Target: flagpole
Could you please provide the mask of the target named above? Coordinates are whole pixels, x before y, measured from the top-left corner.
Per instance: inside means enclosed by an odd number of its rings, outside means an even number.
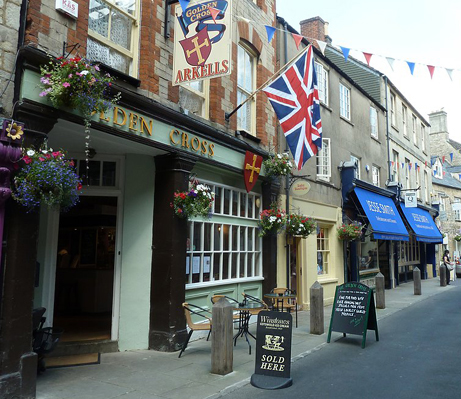
[[[248,97],[232,111],[229,113],[225,113],[225,121],[229,121],[230,117],[236,112],[245,104],[251,99],[260,91],[266,87],[270,82],[280,75],[282,71],[283,71],[292,63],[298,58],[300,58],[309,48],[313,44],[309,44],[300,54],[297,54],[289,61],[285,64],[276,72],[270,77],[258,88]]]

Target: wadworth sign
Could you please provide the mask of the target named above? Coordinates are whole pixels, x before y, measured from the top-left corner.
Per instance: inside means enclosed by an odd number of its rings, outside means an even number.
[[[216,0],[214,1],[202,1],[190,4],[183,10],[179,4],[176,8],[173,70],[173,85],[197,81],[209,78],[224,76],[231,74],[231,13],[232,7],[231,0]]]

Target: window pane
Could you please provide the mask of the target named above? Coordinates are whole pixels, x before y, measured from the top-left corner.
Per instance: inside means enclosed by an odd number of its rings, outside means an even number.
[[[129,74],[130,64],[130,59],[114,50],[88,37],[87,44],[87,57],[89,60],[101,62],[110,66],[124,73]]]
[[[223,237],[223,250],[225,251],[229,251],[229,232],[230,226],[228,225],[222,225]]]
[[[247,230],[248,241],[247,242],[248,247],[247,250],[249,251],[253,251],[254,249],[254,245],[253,236],[254,228],[250,227],[249,227],[245,230]]]
[[[226,189],[224,189],[224,210],[223,214],[228,215],[230,214],[230,190]]]
[[[88,165],[89,169],[87,171],[87,164],[85,160],[81,160],[79,166],[79,174],[82,178],[83,185],[98,186],[100,185],[100,177],[101,165],[100,161],[89,161]],[[87,177],[88,174],[88,179]]]
[[[221,264],[220,263],[222,258],[222,254],[218,253],[219,254],[214,254],[213,259],[213,276],[214,280],[221,280],[222,278],[221,274],[220,273]]]
[[[222,213],[221,205],[222,193],[222,188],[220,187],[215,187],[215,191],[214,189],[215,194],[214,209],[214,213],[218,214]]]
[[[102,185],[105,186],[112,186],[112,187],[116,186],[116,162],[110,162],[104,161],[103,164],[103,168]]]
[[[249,253],[247,257],[247,277],[253,277],[253,271],[252,273],[253,267],[253,261],[254,255],[251,253]]]
[[[254,212],[253,214],[254,208],[253,206],[254,202],[254,197],[253,195],[249,195],[247,196],[248,200],[248,212],[247,217],[250,218],[254,218]]]
[[[232,197],[232,215],[234,216],[238,216],[239,211],[238,207],[239,193],[234,191]]]
[[[246,251],[247,249],[245,243],[245,237],[247,228],[246,228],[242,226],[239,228],[240,232],[240,251]]]
[[[230,258],[229,253],[224,253],[222,254],[223,270],[222,279],[229,279],[230,277],[230,273],[229,260]]]
[[[239,254],[237,253],[233,253],[232,256],[232,261],[231,270],[232,270],[230,279],[231,278],[237,278],[237,267],[239,260]]]
[[[240,254],[240,262],[239,277],[241,278],[245,277],[245,262],[246,258],[245,254]]]
[[[214,224],[214,250],[217,251],[221,250],[221,235],[222,225],[220,224]]]
[[[210,251],[211,249],[211,236],[212,226],[214,226],[210,223],[204,223],[204,237],[203,250],[206,251]]]
[[[202,281],[205,282],[206,282],[210,281],[211,263],[211,258],[210,254],[207,254],[203,256],[203,264],[202,262],[203,268],[203,277]]]
[[[204,102],[205,102],[204,98],[193,92],[184,87],[180,86],[179,89],[179,105],[184,109],[196,115],[200,116],[204,116]]]
[[[238,246],[238,241],[239,227],[237,226],[232,226],[232,249],[233,251],[237,251],[239,249]]]
[[[193,222],[193,235],[194,233],[193,240],[193,246],[192,250],[195,251],[200,251],[201,249],[201,244],[200,240],[201,236],[201,230],[203,223],[195,222]]]
[[[127,13],[133,16],[135,15],[135,1],[131,0],[116,0],[115,3],[117,6]]]
[[[247,200],[247,194],[245,193],[240,193],[240,211],[239,216],[243,217],[247,216],[245,215]]]
[[[111,25],[111,29],[110,40],[124,48],[130,51],[131,47],[131,37],[132,21],[126,16],[122,14],[117,11],[113,11],[112,14]]]
[[[100,0],[90,0],[89,14],[88,21],[88,28],[96,32],[105,37],[109,36],[108,35],[108,31],[109,17],[110,10],[104,2]]]

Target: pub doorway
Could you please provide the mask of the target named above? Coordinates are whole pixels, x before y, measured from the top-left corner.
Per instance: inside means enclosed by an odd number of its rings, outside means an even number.
[[[64,330],[61,341],[66,342],[98,341],[111,339],[114,287],[114,279],[116,251],[118,197],[102,196],[81,196],[78,204],[68,212],[60,214],[56,268],[53,326],[58,326]]]

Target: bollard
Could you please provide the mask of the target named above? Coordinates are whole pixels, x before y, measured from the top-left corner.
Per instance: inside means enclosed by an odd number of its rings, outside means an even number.
[[[421,295],[421,272],[419,268],[417,267],[416,266],[413,270],[414,291],[414,295]]]
[[[447,278],[446,267],[445,265],[440,265],[439,268],[440,281],[440,285],[441,287],[445,287],[447,285],[446,276]]]
[[[324,309],[323,288],[317,280],[310,288],[310,334],[320,335],[324,333]]]
[[[376,304],[376,308],[381,309],[385,309],[385,280],[384,275],[380,272],[375,276],[375,280]]]
[[[211,373],[222,375],[230,374],[233,370],[233,307],[227,299],[221,298],[212,306],[212,331],[211,335],[212,339],[211,346]]]

